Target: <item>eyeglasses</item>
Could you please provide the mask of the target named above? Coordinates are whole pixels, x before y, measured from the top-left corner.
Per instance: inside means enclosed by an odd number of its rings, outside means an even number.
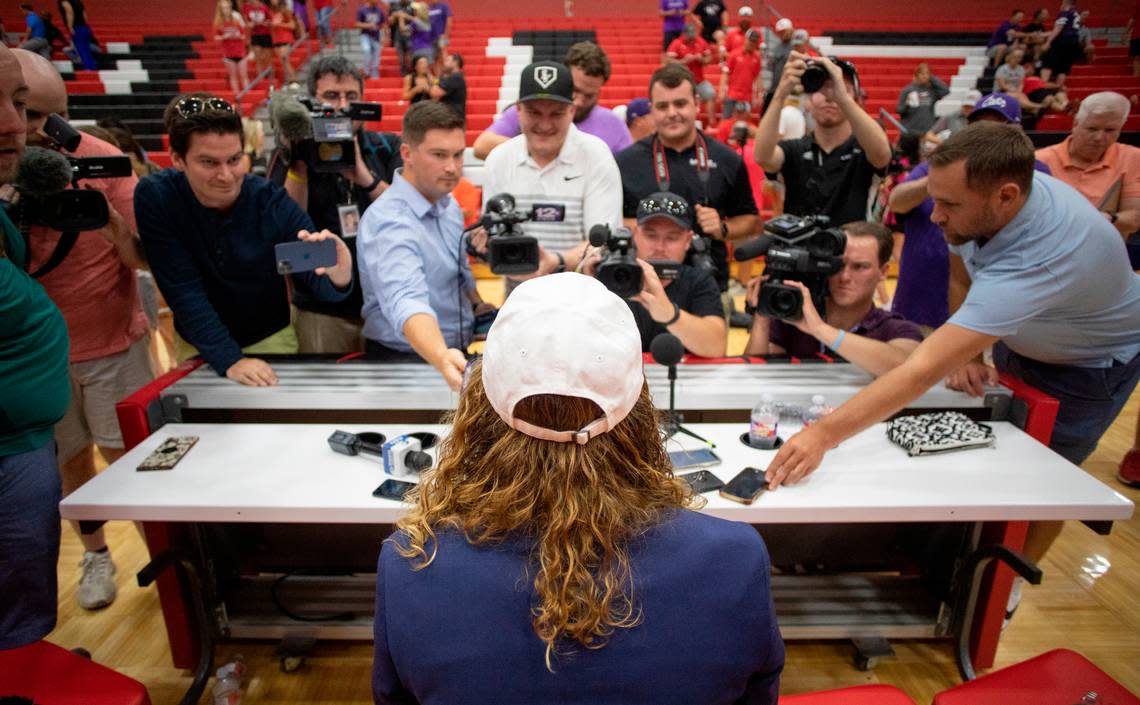
[[[659,199],[650,197],[642,200],[639,204],[638,210],[643,213],[648,214],[666,213],[681,217],[689,217],[689,211],[688,205],[684,200],[669,198],[663,198]]]
[[[226,101],[222,99],[214,97],[204,99],[196,97],[190,97],[179,100],[176,104],[175,108],[179,115],[184,118],[188,118],[192,116],[200,114],[208,110],[230,113],[234,113],[234,108]]]

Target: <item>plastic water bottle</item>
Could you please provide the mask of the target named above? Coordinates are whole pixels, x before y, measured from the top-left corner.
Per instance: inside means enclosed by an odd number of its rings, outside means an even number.
[[[809,426],[830,413],[832,409],[826,405],[825,399],[823,395],[817,394],[812,396],[811,403],[806,410],[803,417],[804,427]]]
[[[778,431],[779,413],[771,394],[765,393],[758,404],[751,411],[749,434],[750,445],[757,448],[771,449],[776,446],[778,439]]]
[[[216,681],[212,689],[212,704],[217,705],[240,705],[242,698],[241,686],[243,677],[246,669],[242,655],[235,655],[232,660],[216,670]]]

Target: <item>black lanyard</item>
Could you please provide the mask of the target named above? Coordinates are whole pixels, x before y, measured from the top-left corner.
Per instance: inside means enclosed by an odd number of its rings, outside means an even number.
[[[702,135],[697,131],[695,144],[697,175],[704,192],[704,200],[707,205],[709,201],[708,185],[710,177],[710,166],[707,145]],[[670,173],[664,147],[655,135],[652,146],[655,174],[659,189],[665,192],[670,192]]]

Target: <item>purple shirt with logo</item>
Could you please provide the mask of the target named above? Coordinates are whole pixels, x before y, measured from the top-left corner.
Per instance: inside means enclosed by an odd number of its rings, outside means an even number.
[[[686,17],[685,14],[664,16],[663,28],[663,32],[682,32]],[[660,9],[664,11],[673,10],[688,10],[687,0],[660,0]]]
[[[375,23],[378,29],[362,29],[361,33],[378,40],[380,36],[380,27],[384,24],[385,14],[382,8],[378,6],[374,7],[361,6],[358,10],[356,17],[357,21],[362,22]]]
[[[1062,28],[1057,38],[1078,39],[1081,25],[1080,16],[1078,10],[1072,9],[1059,11],[1055,22],[1055,26],[1060,25]]]
[[[449,5],[445,2],[434,2],[429,7],[429,19],[431,26],[432,41],[445,34],[448,19],[452,17],[453,13]]]
[[[864,318],[851,332],[876,341],[887,342],[897,339],[907,339],[919,342],[923,340],[922,333],[916,325],[895,312],[873,307]],[[822,351],[832,357],[838,356],[815,338],[799,330],[789,323],[776,319],[771,319],[769,327],[769,342],[783,348],[787,354],[797,357],[810,357]]]
[[[610,110],[600,106],[595,106],[585,120],[574,124],[579,130],[598,137],[603,140],[614,155],[633,143],[626,124]],[[489,131],[508,138],[521,134],[517,105],[511,105],[490,125]]]

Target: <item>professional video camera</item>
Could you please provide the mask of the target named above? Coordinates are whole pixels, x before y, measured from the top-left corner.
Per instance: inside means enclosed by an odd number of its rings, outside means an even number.
[[[807,67],[799,79],[805,93],[814,93],[820,91],[831,76],[825,67],[814,60],[807,60]],[[828,58],[839,67],[844,77],[852,82],[857,95],[861,92],[857,70],[853,63],[834,56]]]
[[[43,226],[59,232],[78,232],[100,229],[109,223],[109,210],[105,196],[100,191],[78,188],[81,180],[130,177],[134,171],[127,156],[77,158],[68,156],[52,149],[27,147],[19,165],[14,184],[20,195],[17,218],[24,222]],[[49,116],[45,130],[58,148],[77,149],[83,136],[55,113]]]
[[[607,224],[599,224],[592,227],[589,232],[589,242],[594,247],[605,247],[605,252],[595,270],[595,277],[605,285],[611,292],[624,299],[637,295],[643,288],[643,271],[637,261],[637,251],[629,229],[622,227],[613,232]]]
[[[749,305],[745,311],[779,319],[792,320],[802,318],[803,298],[802,291],[783,282],[788,280],[802,282],[808,288],[816,308],[823,316],[829,276],[842,269],[847,237],[840,228],[827,228],[830,221],[826,216],[810,216],[802,218],[790,215],[782,215],[765,223],[765,234],[736,248],[735,259],[740,262],[765,254],[767,281],[762,284],[756,306]]]
[[[273,95],[270,108],[271,122],[278,137],[289,145],[290,161],[303,160],[309,169],[323,173],[337,173],[354,167],[356,162],[353,121],[373,122],[381,120],[383,107],[378,103],[352,102],[347,109],[338,110],[329,105],[317,103],[309,96],[290,91],[281,91]]]
[[[515,198],[506,192],[492,197],[487,201],[484,216],[468,230],[482,226],[489,234],[486,254],[476,252],[468,242],[468,254],[484,259],[488,262],[493,273],[502,275],[534,273],[539,265],[539,248],[537,239],[522,233],[519,227],[522,222],[538,220],[549,222],[561,222],[564,218],[564,214],[544,212],[551,206],[538,206],[528,211],[517,211]]]

